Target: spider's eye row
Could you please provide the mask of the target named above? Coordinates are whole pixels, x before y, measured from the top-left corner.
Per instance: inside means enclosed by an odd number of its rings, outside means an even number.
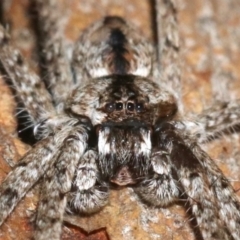
[[[123,110],[124,106],[125,106],[127,110],[131,112],[135,111],[136,109],[136,112],[142,112],[144,109],[144,104],[142,103],[127,102],[127,103],[128,104],[124,105],[125,104],[121,102],[113,103],[115,102],[110,102],[105,105],[105,108],[107,112],[119,111]]]

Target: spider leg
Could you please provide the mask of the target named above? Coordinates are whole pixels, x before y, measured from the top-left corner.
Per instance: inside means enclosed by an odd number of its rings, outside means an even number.
[[[53,167],[49,168],[44,176],[44,180],[42,184],[42,189],[38,209],[36,221],[36,226],[35,239],[41,240],[42,239],[60,239],[62,224],[63,215],[65,211],[67,201],[66,200],[67,193],[70,191],[72,185],[72,181],[77,164],[79,160],[83,154],[86,148],[87,137],[84,127],[78,126],[71,131],[65,139],[60,149],[59,148],[60,153]]]
[[[1,49],[0,54],[0,66],[7,76],[7,80],[9,78],[17,95],[18,100],[24,105],[25,109],[28,113],[31,121],[33,123],[35,136],[39,138],[44,138],[48,137],[52,132],[54,134],[65,126],[72,126],[78,122],[78,120],[71,118],[66,115],[62,113],[59,114],[54,108],[51,97],[48,91],[46,90],[44,82],[30,69],[17,49],[15,49],[10,40],[10,37],[7,32],[0,24],[0,45]]]
[[[160,74],[160,82],[165,82],[166,85],[173,89],[177,98],[181,98],[181,85],[180,78],[181,72],[180,68],[179,53],[180,42],[178,30],[177,12],[177,8],[175,0],[155,0],[155,6],[157,31],[158,49],[158,62],[156,68],[158,69],[157,73],[154,77],[158,79]]]
[[[79,161],[75,174],[75,177],[72,186],[72,190],[68,196],[68,207],[67,211],[71,213],[71,212],[90,213],[96,212],[98,210],[102,207],[106,205],[108,198],[108,191],[109,191],[107,183],[100,179],[100,174],[96,162],[98,158],[98,153],[94,150],[88,150]]]
[[[181,196],[181,190],[178,181],[174,177],[174,173],[171,167],[171,163],[167,152],[162,149],[158,148],[158,150],[151,155],[151,163],[153,167],[154,175],[147,176],[142,182],[138,183],[134,190],[139,196],[142,200],[155,206],[163,207],[168,205],[172,203]]]
[[[166,123],[156,128],[154,135],[155,141],[159,147],[168,153],[172,168],[184,196],[186,196],[191,208],[191,212],[195,217],[200,230],[204,239],[229,239],[231,235],[235,239],[239,239],[240,235],[240,206],[233,189],[229,182],[224,176],[221,171],[200,147],[196,144],[187,139],[183,139],[171,123]]]
[[[197,157],[207,173],[208,180],[211,184],[211,188],[214,193],[218,205],[219,211],[219,217],[224,223],[234,239],[240,239],[240,204],[236,194],[230,183],[226,177],[225,177],[221,171],[212,160],[198,145],[194,144],[189,144],[189,146],[192,150],[196,157]]]
[[[0,187],[0,226],[21,199],[27,192],[39,179],[51,165],[55,162],[57,153],[62,144],[64,138],[67,132],[60,132],[55,136],[49,137],[36,144],[33,149],[29,151],[8,175]]]
[[[196,136],[198,142],[205,142],[225,133],[233,131],[240,125],[240,101],[236,101],[234,102],[219,102],[213,105],[215,107],[211,107],[205,110],[200,114],[193,118],[189,121],[177,121],[174,126],[180,130],[183,130],[194,137]]]
[[[62,102],[66,98],[69,93],[66,89],[66,86],[70,86],[73,85],[72,75],[69,61],[66,55],[66,47],[63,40],[63,29],[62,25],[64,25],[62,14],[64,13],[61,10],[57,0],[33,0],[34,3],[37,10],[37,30],[39,37],[39,44],[42,67],[42,77],[53,98],[53,100],[56,105]]]
[[[35,73],[31,71],[21,55],[18,50],[14,48],[10,41],[10,37],[1,25],[0,27],[0,45],[1,49],[0,54],[0,63],[1,67],[13,85],[17,93],[18,93],[17,97],[21,100],[30,116],[32,122],[35,124],[50,116],[52,114],[56,114],[49,94],[45,88],[44,83],[38,77]]]

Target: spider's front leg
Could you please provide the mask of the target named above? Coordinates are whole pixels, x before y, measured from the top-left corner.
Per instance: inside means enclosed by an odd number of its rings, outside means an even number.
[[[75,171],[76,163],[85,151],[87,145],[88,133],[89,128],[77,119],[71,118],[65,114],[61,114],[54,109],[50,95],[39,77],[30,69],[17,49],[12,45],[8,34],[0,25],[0,44],[1,48],[0,57],[0,62],[1,68],[11,82],[17,94],[17,98],[21,101],[29,115],[33,124],[35,132],[39,138],[43,138],[31,151],[26,154],[9,174],[3,183],[0,188],[0,223],[1,225],[17,204],[37,181],[46,174],[42,195],[43,202],[40,205],[36,223],[36,230],[37,228],[36,238],[43,239],[59,239],[51,236],[59,236],[61,232],[60,228],[66,200],[66,192],[70,191],[72,179]],[[46,204],[46,197],[54,200]],[[48,232],[53,226],[53,231]]]
[[[157,126],[153,136],[153,142],[155,142],[155,146],[153,149],[153,159],[156,157],[154,153],[160,151],[166,152],[168,159],[168,168],[171,169],[169,172],[175,180],[175,182],[181,192],[180,196],[188,201],[191,207],[191,211],[196,219],[199,229],[202,235],[203,239],[239,239],[240,234],[239,229],[240,216],[239,207],[239,203],[229,182],[215,164],[197,144],[192,142],[186,137],[182,137],[178,131],[169,123],[165,122]],[[161,161],[161,154],[159,154],[159,164]]]
[[[56,155],[60,148],[64,139],[69,134],[69,128],[62,129],[62,126],[68,122],[70,125],[77,122],[79,120],[74,120],[70,122],[68,117],[63,115],[63,116],[58,117],[52,103],[51,98],[40,78],[30,69],[17,49],[12,45],[10,37],[7,32],[1,25],[0,27],[0,44],[1,48],[0,55],[0,62],[1,68],[7,76],[6,76],[11,82],[18,98],[24,106],[30,117],[32,124],[35,125],[35,130],[42,128],[44,133],[41,136],[45,139],[40,142],[29,152],[22,159],[9,174],[3,183],[0,188],[0,223],[2,223],[29,189],[35,184],[48,168],[51,168],[56,159]]]
[[[8,175],[0,187],[0,226],[12,211],[17,204],[24,196],[29,190],[44,174],[48,169],[52,167],[57,158],[58,152],[61,148],[62,143],[69,134],[69,132],[66,128],[65,130],[61,131],[54,136],[49,137],[36,144],[32,150],[31,150],[25,155]]]
[[[79,159],[81,158],[87,146],[88,135],[85,128],[83,126],[79,125],[70,130],[68,134],[64,140],[54,163],[52,167],[47,169],[44,177],[37,215],[36,222],[36,228],[35,239],[41,240],[42,239],[60,239],[62,224],[63,215],[65,211],[67,200],[67,196],[71,188],[74,175]]]

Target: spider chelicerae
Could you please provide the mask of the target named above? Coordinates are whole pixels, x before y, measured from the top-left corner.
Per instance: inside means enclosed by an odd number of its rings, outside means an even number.
[[[19,162],[9,174],[0,188],[0,223],[4,221],[18,203],[37,181],[42,179],[42,189],[36,219],[35,239],[60,239],[62,218],[65,211],[77,213],[93,213],[106,205],[110,188],[114,185],[131,186],[143,201],[158,207],[166,206],[178,199],[186,200],[203,239],[240,239],[240,222],[239,203],[229,182],[210,158],[197,144],[237,124],[238,104],[225,103],[198,116],[192,121],[184,120],[178,101],[179,97],[173,87],[179,72],[173,70],[172,78],[168,79],[159,71],[154,50],[151,43],[146,40],[128,23],[120,17],[107,17],[99,21],[86,30],[74,48],[69,66],[60,37],[54,34],[57,18],[52,10],[54,6],[47,1],[35,0],[38,11],[39,32],[44,66],[45,83],[33,73],[28,68],[20,54],[11,44],[7,31],[1,28],[0,35],[0,59],[2,70],[14,87],[18,99],[24,106],[34,126],[34,134],[40,141]],[[168,36],[166,43],[169,52],[173,51],[173,55],[178,53],[178,45]],[[169,8],[174,8],[171,1],[165,1]],[[175,24],[174,17],[169,23]],[[213,123],[219,127],[214,128]]]

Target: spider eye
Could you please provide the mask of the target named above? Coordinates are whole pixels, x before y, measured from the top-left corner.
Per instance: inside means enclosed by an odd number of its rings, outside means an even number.
[[[113,112],[115,109],[115,103],[108,103],[105,105],[105,109],[109,112]]]
[[[134,107],[134,103],[130,102],[128,102],[127,105],[127,110],[132,111],[134,111],[135,105]]]
[[[119,111],[123,109],[123,103],[119,102],[117,103],[116,104],[116,110]]]
[[[144,109],[144,104],[142,103],[137,103],[136,106],[136,111],[138,112],[142,112]]]

